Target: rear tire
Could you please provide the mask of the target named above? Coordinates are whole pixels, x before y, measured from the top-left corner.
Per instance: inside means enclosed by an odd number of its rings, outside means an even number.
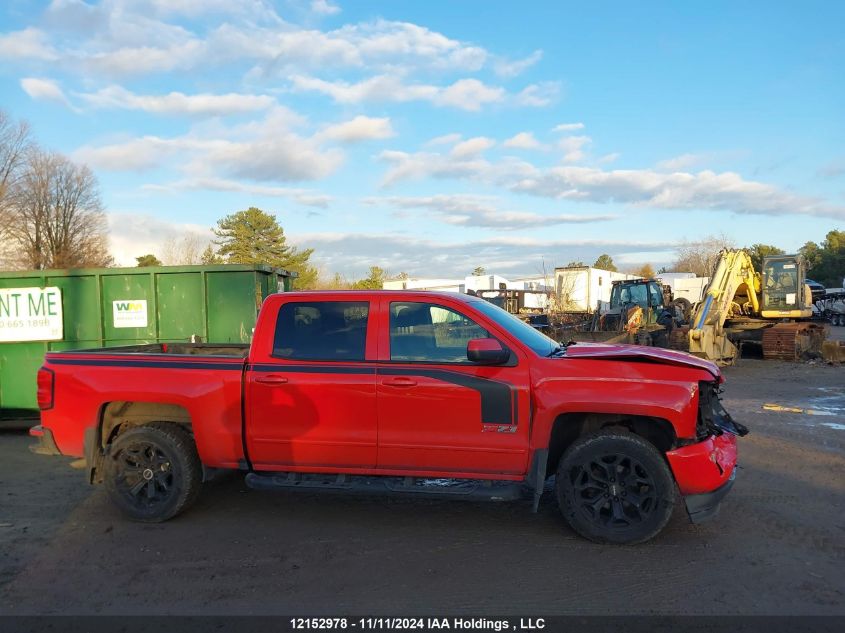
[[[625,430],[607,429],[579,438],[566,450],[559,463],[556,486],[559,505],[563,516],[575,531],[590,540],[604,543],[631,544],[644,542],[656,536],[666,525],[672,514],[676,497],[676,492],[674,479],[662,455],[650,442]]]
[[[160,422],[130,429],[117,437],[113,443],[104,463],[104,482],[110,498],[121,511],[133,520],[144,522],[160,522],[170,519],[185,510],[197,498],[202,480],[202,468],[193,439],[186,429],[176,424]]]

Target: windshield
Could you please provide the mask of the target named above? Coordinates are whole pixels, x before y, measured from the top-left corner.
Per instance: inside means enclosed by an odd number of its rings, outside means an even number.
[[[783,260],[775,260],[767,263],[764,272],[765,283],[764,288],[764,308],[787,309],[796,309],[800,291],[798,281],[798,269],[795,261]]]
[[[559,347],[558,343],[513,315],[487,301],[472,302],[473,307],[510,333],[537,354],[543,356],[547,356]]]

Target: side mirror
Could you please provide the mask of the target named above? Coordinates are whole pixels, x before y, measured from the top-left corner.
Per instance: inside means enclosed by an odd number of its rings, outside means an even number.
[[[469,361],[480,364],[493,365],[498,365],[506,363],[510,358],[510,350],[504,348],[498,340],[491,338],[481,338],[469,340],[467,344],[467,357]]]

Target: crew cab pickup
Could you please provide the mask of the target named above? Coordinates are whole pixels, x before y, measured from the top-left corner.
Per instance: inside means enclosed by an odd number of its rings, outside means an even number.
[[[37,378],[41,423],[30,432],[41,440],[36,452],[84,457],[90,483],[103,483],[115,504],[133,520],[164,521],[186,510],[213,469],[241,469],[250,487],[449,495],[456,498],[532,499],[535,512],[547,479],[555,475],[555,491],[564,517],[579,534],[597,541],[625,543],[647,541],[665,526],[680,496],[693,523],[713,516],[736,477],[737,437],[748,432],[723,409],[718,395],[723,378],[716,364],[679,352],[637,346],[559,343],[481,298],[458,294],[402,291],[284,292],[265,299],[250,346],[171,343],[97,350],[49,352]]]

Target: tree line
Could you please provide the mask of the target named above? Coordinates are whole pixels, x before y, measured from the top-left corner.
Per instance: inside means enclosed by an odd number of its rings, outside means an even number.
[[[845,283],[845,231],[835,229],[828,232],[820,243],[809,241],[798,249],[798,254],[802,256],[807,266],[807,277],[827,287],[842,287]],[[675,271],[694,272],[698,276],[710,276],[718,259],[719,251],[724,248],[736,248],[735,242],[724,235],[706,237],[700,241],[682,243],[677,250],[678,256],[672,267]],[[755,243],[744,248],[749,254],[756,271],[761,272],[764,257],[787,254],[785,250],[775,245],[760,243]]]
[[[695,241],[682,241],[676,248],[676,256],[670,268],[664,267],[657,271],[648,263],[623,271],[646,278],[672,271],[693,273],[699,277],[708,277],[712,275],[722,249],[737,249],[737,243],[726,234],[708,236]],[[827,233],[825,239],[818,243],[811,241],[806,242],[798,251],[806,263],[808,277],[828,287],[842,287],[845,283],[845,231],[833,229]],[[748,252],[756,271],[760,273],[765,257],[787,254],[785,250],[775,245],[760,243],[755,243],[743,248]],[[617,272],[617,268],[609,254],[601,254],[592,267]],[[586,265],[581,261],[571,261],[565,267],[576,267]]]

